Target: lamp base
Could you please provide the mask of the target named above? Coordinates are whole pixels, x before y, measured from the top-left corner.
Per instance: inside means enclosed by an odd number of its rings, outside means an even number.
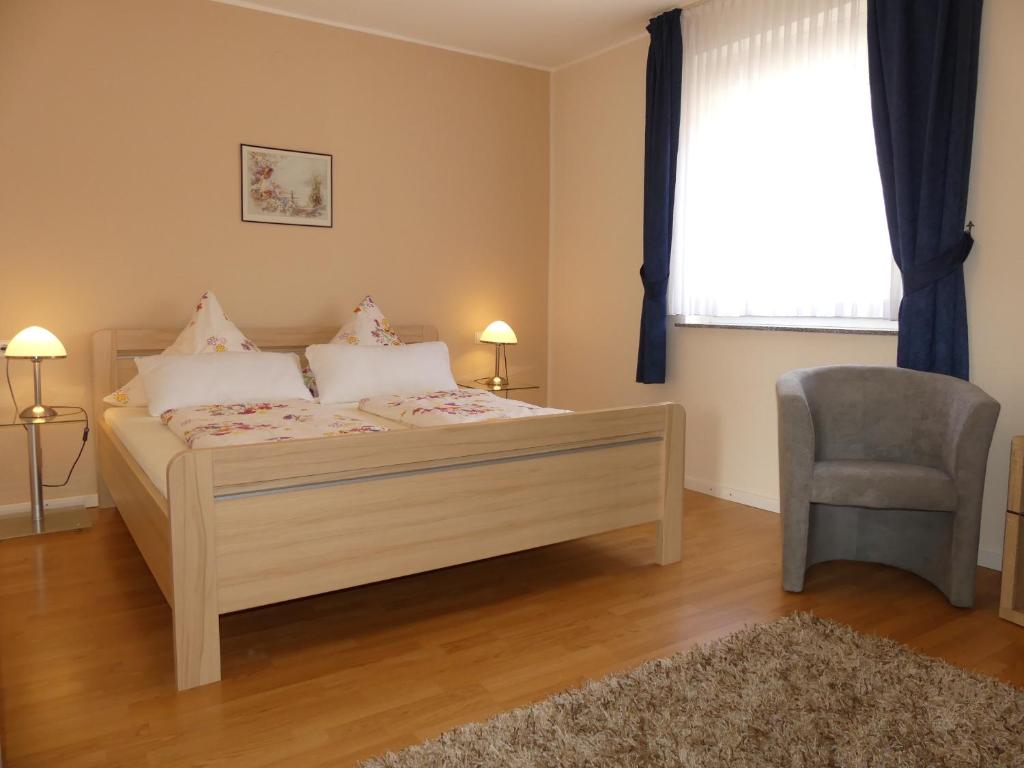
[[[8,515],[0,516],[0,540],[65,531],[78,531],[91,528],[91,516],[84,506],[69,507],[49,508],[45,510],[44,517],[40,529],[35,525],[29,513],[14,515]]]
[[[28,420],[42,420],[52,418],[59,415],[55,408],[43,405],[33,405],[22,410],[19,415],[20,418]]]

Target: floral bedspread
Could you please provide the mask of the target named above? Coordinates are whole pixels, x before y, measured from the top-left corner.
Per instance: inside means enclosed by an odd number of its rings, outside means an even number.
[[[384,432],[387,428],[360,417],[353,409],[328,406],[304,400],[287,400],[279,402],[271,402],[199,406],[165,411],[161,417],[162,421],[191,448],[203,448],[343,435],[357,433]]]
[[[368,413],[415,427],[433,426],[566,413],[564,410],[542,407],[515,400],[509,400],[486,391],[462,388],[457,390],[447,390],[409,396],[392,396],[362,399],[359,403],[359,408]]]

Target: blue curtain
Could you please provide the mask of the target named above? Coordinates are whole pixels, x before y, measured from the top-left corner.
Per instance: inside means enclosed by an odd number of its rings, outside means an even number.
[[[974,243],[970,233],[964,230],[973,137],[982,0],[869,0],[868,33],[871,95],[875,136],[892,249],[902,276],[904,295],[899,314],[898,366],[969,378],[968,330],[963,265]]]
[[[644,190],[643,263],[640,273],[644,288],[636,380],[642,383],[664,383],[666,367],[667,301],[679,136],[682,66],[682,40],[679,9],[674,9],[651,20],[647,28],[650,35],[646,77],[646,116]]]

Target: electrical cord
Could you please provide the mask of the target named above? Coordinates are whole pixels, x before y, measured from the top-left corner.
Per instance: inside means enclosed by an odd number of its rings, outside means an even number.
[[[5,368],[7,385],[12,403],[14,407],[14,412],[15,414],[19,413],[19,410],[16,397],[13,388],[11,380],[9,367],[10,365],[10,358],[5,357],[6,370]]]
[[[90,431],[89,420],[88,415],[84,409],[79,408],[85,419],[85,425],[82,435],[82,441],[77,454],[70,467],[63,481],[59,484],[47,483],[43,483],[43,486],[49,488],[58,488],[67,486],[77,465],[83,454],[89,437]],[[68,406],[56,406],[59,407],[70,407]]]
[[[55,407],[71,408],[79,412],[84,416],[85,424],[82,435],[82,442],[77,454],[68,471],[62,483],[42,483],[43,487],[50,488],[58,488],[67,486],[77,465],[83,454],[90,432],[90,425],[88,413],[82,408],[78,406],[57,406]],[[8,391],[16,414],[20,413],[10,374],[10,358],[5,358],[5,375]],[[22,427],[27,430],[27,425]]]

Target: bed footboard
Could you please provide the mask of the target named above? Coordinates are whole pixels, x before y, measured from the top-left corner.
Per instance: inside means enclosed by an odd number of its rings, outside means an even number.
[[[179,690],[220,679],[219,614],[482,559],[649,522],[659,523],[655,560],[663,565],[681,559],[685,416],[681,405],[667,404],[495,422],[191,451],[174,458],[169,469],[169,505],[176,670]]]

